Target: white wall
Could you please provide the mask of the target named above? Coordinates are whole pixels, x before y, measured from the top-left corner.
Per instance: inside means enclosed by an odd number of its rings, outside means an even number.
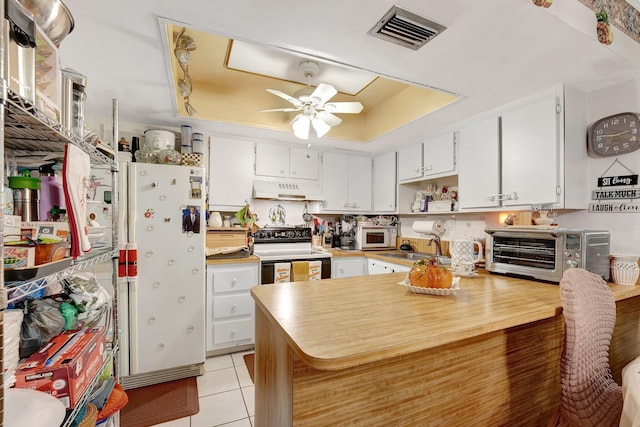
[[[558,219],[559,225],[566,227],[603,229],[611,232],[611,253],[616,255],[631,254],[640,256],[640,213],[590,213],[585,210],[561,214]],[[640,75],[637,80],[618,84],[594,91],[589,94],[587,111],[589,123],[606,116],[624,111],[640,112]],[[597,180],[614,161],[614,157],[600,159],[588,158],[588,180],[585,184],[590,192],[597,189]],[[617,159],[636,174],[640,174],[640,150],[636,152],[620,156]],[[616,164],[608,174],[631,174]],[[633,203],[640,203],[638,198]]]

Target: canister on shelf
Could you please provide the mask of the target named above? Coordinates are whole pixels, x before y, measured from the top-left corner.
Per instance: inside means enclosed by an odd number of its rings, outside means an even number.
[[[197,154],[203,154],[204,141],[204,137],[202,133],[193,133],[192,138],[192,153]]]

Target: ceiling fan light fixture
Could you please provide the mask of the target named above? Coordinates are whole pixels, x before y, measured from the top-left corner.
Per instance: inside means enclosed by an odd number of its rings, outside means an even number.
[[[192,93],[193,87],[191,78],[189,74],[188,68],[191,58],[190,51],[194,51],[197,47],[193,38],[185,34],[186,28],[183,28],[176,39],[174,49],[174,54],[183,73],[183,78],[178,80],[178,92],[183,97],[185,110],[190,117],[197,113],[196,109],[190,104],[189,98]]]
[[[312,125],[319,139],[320,138],[327,134],[331,128],[331,126],[330,126],[322,120],[318,118],[313,118],[311,122]]]
[[[176,57],[180,63],[180,64],[184,65],[188,65],[190,62],[190,58],[191,60],[190,54],[188,50],[183,48],[176,48],[174,51]]]
[[[191,95],[192,91],[192,87],[190,83],[184,79],[180,79],[178,85],[179,91],[181,96],[183,97],[187,97]]]
[[[292,129],[295,136],[300,139],[306,140],[309,138],[310,124],[310,120],[308,116],[302,114],[298,114],[291,122]]]

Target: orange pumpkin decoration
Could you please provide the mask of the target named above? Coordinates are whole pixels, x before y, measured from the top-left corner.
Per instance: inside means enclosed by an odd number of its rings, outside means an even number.
[[[452,283],[452,275],[450,271],[438,264],[437,258],[425,258],[427,259],[417,261],[409,272],[409,282],[414,286],[428,288],[450,288]]]

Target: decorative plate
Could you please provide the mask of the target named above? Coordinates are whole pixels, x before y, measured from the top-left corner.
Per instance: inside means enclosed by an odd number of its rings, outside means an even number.
[[[429,288],[412,286],[406,277],[403,281],[399,282],[400,285],[404,286],[413,293],[435,295],[455,295],[459,288],[460,277],[454,277],[450,288]]]

